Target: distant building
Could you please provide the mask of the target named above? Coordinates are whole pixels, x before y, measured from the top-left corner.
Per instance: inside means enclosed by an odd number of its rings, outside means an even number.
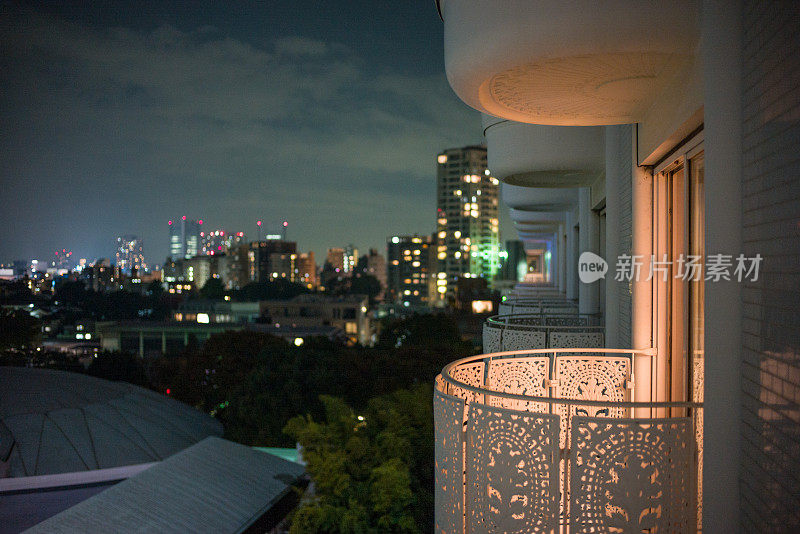
[[[387,266],[385,257],[381,255],[374,249],[370,249],[369,253],[366,257],[365,273],[375,277],[381,283],[381,293],[377,296],[378,300],[383,300],[387,286]]]
[[[74,265],[72,258],[72,252],[65,249],[58,250],[60,251],[55,251],[53,261],[51,266],[55,268],[56,272],[60,271],[63,272],[72,269]]]
[[[294,281],[295,260],[297,259],[297,243],[276,239],[268,239],[250,243],[248,253],[248,268],[250,281],[259,282],[266,282],[281,278]]]
[[[430,236],[394,236],[389,239],[387,245],[387,257],[388,299],[393,301],[400,302],[407,306],[422,305],[435,305],[440,299],[438,295],[444,293],[445,281],[439,278],[439,272],[434,239]]]
[[[86,282],[89,288],[95,291],[111,291],[119,288],[119,282],[115,277],[115,269],[111,267],[109,259],[101,258],[92,263],[82,271],[82,277]]]
[[[491,281],[499,270],[499,214],[498,210],[499,180],[491,175],[487,167],[487,149],[481,146],[469,146],[462,148],[454,148],[445,150],[437,156],[437,256],[441,263],[441,269],[445,274],[446,298],[453,299],[457,282],[460,277],[482,277]]]
[[[141,239],[135,235],[125,235],[117,237],[116,243],[116,267],[123,273],[129,275],[135,273],[141,274],[146,268],[143,252],[143,243]]]
[[[345,252],[343,248],[329,248],[327,253],[326,262],[330,265],[334,272],[339,273],[345,273]]]
[[[318,282],[317,267],[313,251],[299,254],[298,253],[295,267],[297,271],[295,281],[307,286],[309,288],[314,288],[318,286]]]
[[[358,249],[354,245],[350,244],[344,248],[343,259],[343,271],[346,273],[352,273],[356,266],[358,259]]]
[[[181,304],[173,316],[174,320],[180,322],[191,322],[204,324],[227,323],[255,323],[260,316],[262,307],[259,302],[240,302],[205,300],[189,300]]]
[[[168,224],[169,228],[169,251],[170,257],[174,260],[193,257],[199,254],[201,250],[201,234],[202,220],[193,221],[184,216],[177,220],[170,220]]]
[[[509,240],[505,242],[505,249],[501,254],[501,268],[499,276],[502,280],[513,281],[519,282],[523,280],[528,270],[528,261],[523,242],[520,240]]]
[[[237,247],[245,243],[245,237],[243,232],[228,232],[224,230],[216,230],[208,232],[201,231],[201,249],[200,253],[204,255],[215,255],[228,254]]]
[[[146,321],[111,322],[98,324],[97,331],[103,350],[119,350],[137,355],[142,358],[178,352],[191,343],[201,344],[208,340],[212,335],[226,332],[247,330],[270,334],[296,344],[301,344],[308,338],[323,337],[333,340],[345,341],[344,333],[339,327],[331,325],[318,326],[321,320],[314,324],[293,326],[288,322],[279,325],[235,322],[231,321],[212,322],[207,312],[199,312],[194,315],[194,320],[185,319],[181,321],[164,322]]]
[[[261,301],[262,312],[266,322],[275,326],[308,327],[322,327],[331,326],[341,329],[346,335],[350,342],[368,345],[372,343],[372,335],[368,313],[368,297],[364,295],[347,295],[339,297],[333,297],[314,294],[304,294],[289,300],[279,300]]]

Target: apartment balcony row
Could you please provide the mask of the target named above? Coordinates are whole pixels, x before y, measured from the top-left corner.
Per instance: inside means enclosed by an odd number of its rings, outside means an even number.
[[[688,532],[699,528],[702,457],[702,402],[634,402],[636,363],[655,356],[655,351],[584,348],[543,349],[490,353],[458,360],[446,366],[436,379],[434,397],[436,502],[436,532],[468,532]]]
[[[488,318],[483,327],[483,350],[487,353],[521,350],[552,348],[605,348],[605,329],[599,316],[595,314],[584,314],[570,313],[554,314],[543,314],[497,315]]]

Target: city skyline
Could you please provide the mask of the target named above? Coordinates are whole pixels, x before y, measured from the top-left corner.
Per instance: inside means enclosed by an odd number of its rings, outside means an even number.
[[[110,257],[116,236],[135,233],[147,244],[147,261],[161,263],[169,252],[164,222],[178,214],[207,219],[215,228],[229,228],[255,235],[255,220],[271,218],[290,221],[290,234],[304,249],[318,252],[353,241],[363,248],[380,248],[389,234],[428,233],[435,227],[436,155],[443,149],[481,142],[480,115],[455,98],[440,68],[442,43],[439,17],[433,5],[385,6],[354,2],[343,6],[261,4],[247,8],[248,17],[209,3],[191,9],[175,4],[146,4],[139,14],[102,3],[78,9],[35,3],[23,7],[3,5],[0,40],[3,50],[0,104],[8,130],[0,160],[4,167],[0,245],[1,260],[48,258],[54,250],[71,249],[81,258]]]

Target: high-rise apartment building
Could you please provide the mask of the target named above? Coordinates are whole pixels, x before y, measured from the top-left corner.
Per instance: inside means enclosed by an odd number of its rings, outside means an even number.
[[[414,236],[395,236],[390,238],[387,243],[387,249],[388,299],[408,305],[434,305],[439,299],[439,294],[444,292],[444,279],[440,283],[435,241],[432,236]]]
[[[140,274],[144,271],[146,267],[143,254],[143,244],[141,239],[134,235],[117,236],[115,257],[117,269],[126,274],[131,274],[135,272]]]
[[[249,258],[249,272],[251,281],[262,282],[272,281],[278,278],[285,278],[294,281],[297,246],[296,242],[290,242],[277,239],[268,239],[250,243],[248,254]]]
[[[440,271],[444,273],[445,298],[453,298],[459,277],[481,277],[491,280],[499,270],[499,223],[498,212],[499,180],[492,176],[487,166],[487,149],[481,145],[443,150],[437,157],[437,257],[440,263]]]
[[[329,248],[327,254],[326,261],[332,268],[335,272],[339,273],[343,273],[345,270],[345,252],[343,248]]]
[[[301,253],[297,255],[296,266],[297,271],[296,276],[296,282],[306,285],[309,288],[315,288],[318,284],[317,269],[314,253],[315,252],[311,251],[307,253]]]
[[[345,273],[352,273],[356,266],[358,261],[358,249],[354,245],[350,244],[344,248],[343,261],[343,269]]]
[[[237,247],[245,243],[245,237],[243,232],[230,232],[223,230],[216,230],[208,232],[201,231],[200,235],[201,239],[201,249],[200,253],[206,255],[213,255],[228,254]]]
[[[168,224],[170,237],[169,246],[170,257],[174,260],[192,257],[201,253],[201,234],[202,220],[193,221],[188,219],[185,215],[177,220],[170,220]]]
[[[387,285],[387,266],[385,257],[381,255],[374,249],[370,249],[369,254],[365,256],[366,260],[365,270],[366,274],[373,276],[381,283],[381,292],[377,298],[382,301]]]

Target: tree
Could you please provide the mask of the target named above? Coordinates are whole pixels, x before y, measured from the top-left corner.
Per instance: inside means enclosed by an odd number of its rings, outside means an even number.
[[[162,284],[159,280],[153,280],[148,284],[147,289],[147,294],[155,298],[155,299],[159,299],[163,295],[164,291]]]
[[[212,277],[208,279],[200,290],[199,293],[202,298],[210,300],[223,300],[225,293],[225,289],[223,284],[219,278]]]
[[[433,441],[431,385],[425,384],[372,399],[360,415],[341,399],[325,396],[320,398],[324,408],[324,422],[317,422],[310,416],[298,416],[289,421],[284,430],[301,444],[307,470],[314,482],[315,494],[301,505],[294,516],[290,533],[312,532],[329,533],[357,532],[372,533],[414,533],[431,531],[433,526]]]
[[[40,322],[24,310],[0,310],[0,349],[14,348],[18,349],[35,346],[41,337]]]
[[[287,300],[295,297],[301,294],[308,293],[309,289],[301,284],[295,283],[282,278],[279,278],[271,282],[253,282],[245,286],[233,294],[234,300],[241,301],[282,300]]]
[[[373,275],[357,273],[352,276],[349,292],[352,294],[356,294],[367,295],[371,304],[374,304],[377,297],[380,293],[382,289],[380,281]]]

